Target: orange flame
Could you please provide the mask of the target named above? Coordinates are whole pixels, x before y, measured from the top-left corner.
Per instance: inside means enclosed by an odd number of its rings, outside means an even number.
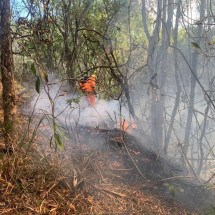
[[[120,130],[128,132],[133,130],[133,129],[137,128],[137,124],[134,122],[129,122],[124,119],[120,121],[119,128]]]

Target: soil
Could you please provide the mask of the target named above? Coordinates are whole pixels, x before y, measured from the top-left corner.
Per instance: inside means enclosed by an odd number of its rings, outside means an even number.
[[[94,178],[93,186],[95,189],[94,197],[100,199],[101,204],[110,203],[113,210],[110,214],[115,214],[119,213],[124,214],[204,214],[210,209],[211,205],[215,205],[215,195],[197,180],[187,176],[187,173],[183,172],[180,166],[169,162],[163,158],[159,157],[153,152],[145,148],[141,142],[133,136],[127,133],[117,129],[112,130],[95,128],[83,128],[79,130],[82,154],[89,153],[97,153],[92,162],[97,165],[97,179]],[[119,207],[115,205],[116,199],[123,202],[120,206],[123,208],[121,212],[115,208]],[[106,194],[102,198],[97,196],[98,194],[96,190],[100,190]],[[107,200],[107,194],[113,197]],[[99,181],[95,182],[99,177],[101,177]],[[88,174],[92,175],[92,172]]]

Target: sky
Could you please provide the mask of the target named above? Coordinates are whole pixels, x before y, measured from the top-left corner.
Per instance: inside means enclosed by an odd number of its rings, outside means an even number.
[[[25,6],[24,2],[23,1],[25,0],[11,0],[11,4],[13,12],[14,12],[13,15],[13,16],[18,17],[23,17],[27,16],[28,12],[28,11]]]

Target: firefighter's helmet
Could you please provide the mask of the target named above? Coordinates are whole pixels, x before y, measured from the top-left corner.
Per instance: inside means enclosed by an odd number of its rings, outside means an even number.
[[[97,78],[95,74],[93,74],[90,76],[96,79]]]

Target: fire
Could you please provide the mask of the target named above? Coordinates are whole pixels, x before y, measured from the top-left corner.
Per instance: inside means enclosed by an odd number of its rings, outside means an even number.
[[[124,131],[128,132],[133,130],[133,129],[137,128],[137,126],[136,122],[130,122],[124,119],[120,121],[119,126],[116,127],[118,127],[123,131]]]

